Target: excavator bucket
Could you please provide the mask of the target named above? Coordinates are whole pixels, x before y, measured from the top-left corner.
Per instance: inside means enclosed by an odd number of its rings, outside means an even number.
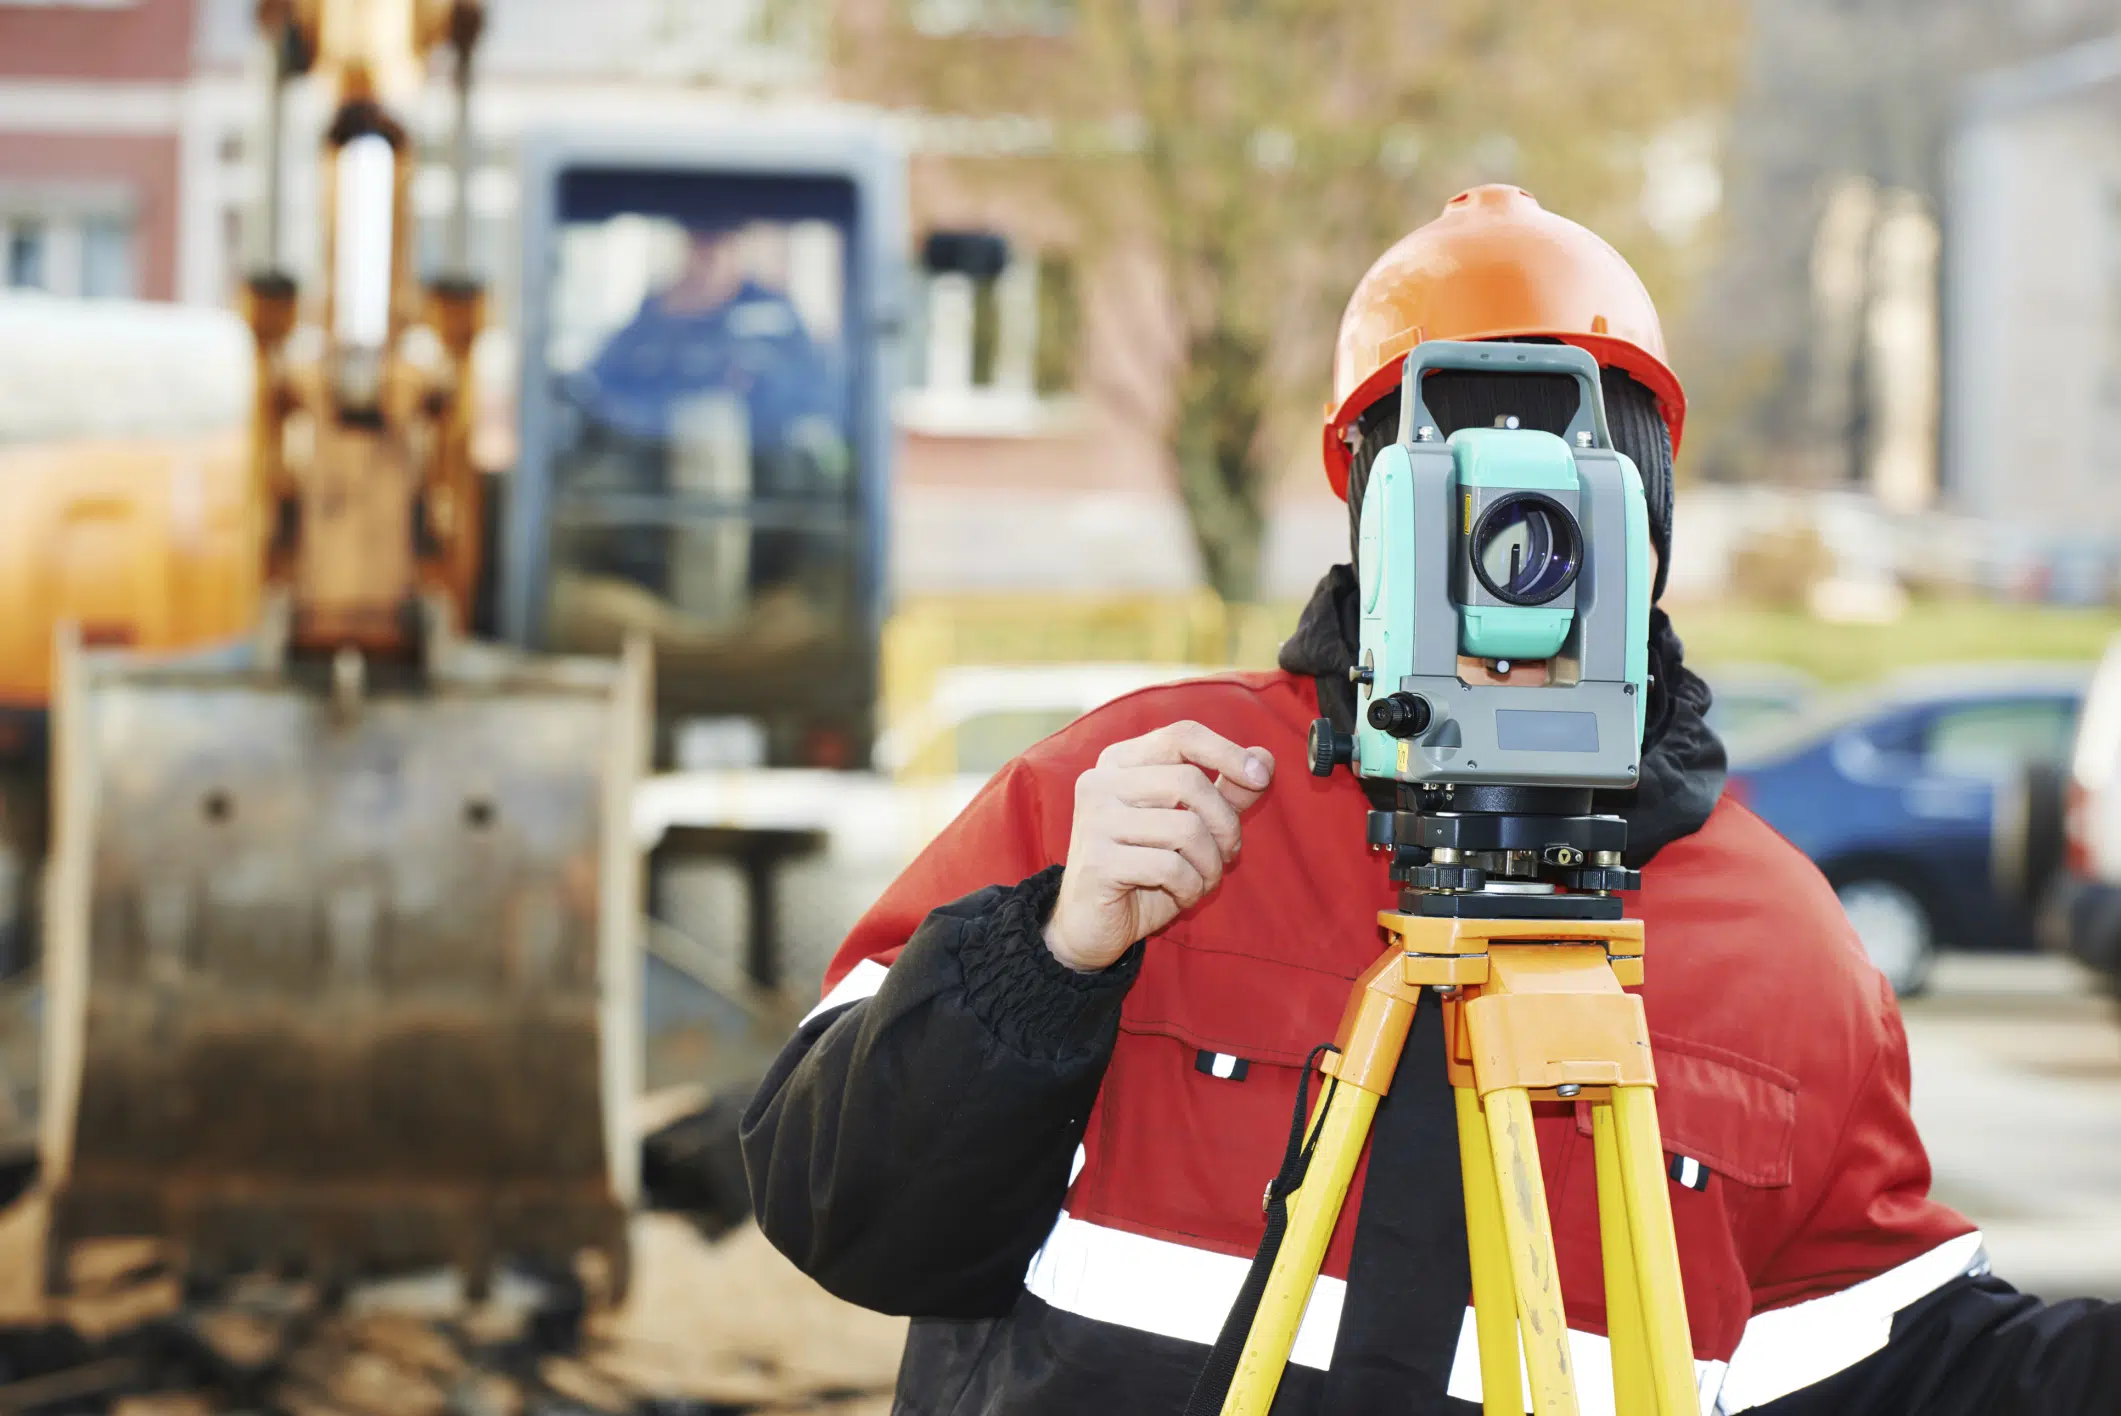
[[[157,659],[88,650],[61,639],[53,714],[54,835],[46,909],[46,1088],[40,1145],[52,1209],[47,1282],[63,1287],[73,1246],[107,1236],[154,1236],[198,1284],[261,1270],[341,1284],[383,1274],[454,1265],[477,1294],[502,1261],[567,1272],[584,1252],[603,1251],[616,1285],[626,1274],[624,1215],[638,1183],[629,1122],[639,1063],[639,866],[627,832],[630,797],[647,757],[648,654],[632,644],[617,662],[530,656],[465,642],[434,655],[418,684],[370,683],[349,656],[312,674],[230,654]]]

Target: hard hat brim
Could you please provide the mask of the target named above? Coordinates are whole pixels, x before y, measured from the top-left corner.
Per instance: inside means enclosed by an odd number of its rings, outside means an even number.
[[[1685,396],[1679,381],[1667,365],[1630,341],[1604,335],[1539,329],[1495,330],[1471,337],[1488,340],[1536,338],[1556,340],[1588,351],[1602,367],[1618,368],[1649,388],[1656,398],[1675,453],[1680,445],[1686,410]],[[1328,480],[1337,496],[1346,499],[1352,455],[1348,442],[1348,431],[1377,403],[1399,389],[1406,355],[1402,354],[1387,361],[1353,389],[1339,407],[1330,411],[1323,428],[1323,457]]]

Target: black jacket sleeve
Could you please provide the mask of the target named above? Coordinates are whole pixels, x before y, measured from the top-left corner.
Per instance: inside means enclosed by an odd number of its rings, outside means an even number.
[[[1764,1416],[2117,1416],[2121,1411],[2121,1306],[2084,1299],[2046,1304],[1985,1273],[1960,1278],[1902,1310],[1895,1318],[1890,1341],[1879,1351],[1834,1376],[1756,1409]]]
[[[828,1290],[861,1306],[892,1313],[956,1319],[1007,1313],[1065,1198],[1071,1162],[1114,1047],[1121,1001],[1138,968],[1139,946],[1100,975],[1075,974],[1053,958],[1040,937],[1062,874],[1055,865],[1012,887],[987,888],[931,912],[907,941],[876,995],[808,1022],[783,1049],[742,1121],[742,1143],[758,1221],[771,1242]]]

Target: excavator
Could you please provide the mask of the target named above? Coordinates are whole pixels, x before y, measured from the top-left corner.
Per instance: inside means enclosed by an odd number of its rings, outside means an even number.
[[[379,1273],[453,1266],[475,1294],[508,1262],[570,1268],[595,1253],[623,1292],[638,1150],[627,1128],[638,1064],[640,869],[626,823],[652,741],[651,651],[634,635],[599,656],[534,653],[469,634],[489,536],[472,455],[472,353],[485,301],[467,258],[470,80],[485,10],[476,0],[263,0],[257,18],[274,60],[258,265],[243,293],[255,360],[246,495],[258,567],[255,623],[233,642],[162,652],[74,624],[59,631],[50,690],[51,830],[41,915],[45,1004],[40,1160],[50,1201],[46,1285],[63,1290],[80,1244],[120,1234],[162,1240],[195,1286],[258,1272],[302,1275],[332,1291]],[[418,277],[412,195],[418,147],[403,115],[430,57],[450,63],[455,83],[454,205],[440,274]],[[302,77],[331,95],[322,145],[323,275],[308,290],[291,274],[279,227],[287,88]]]
[[[648,1030],[687,993],[675,984],[644,998],[642,784],[651,770],[862,767],[874,738],[891,446],[887,391],[902,326],[904,160],[867,124],[805,128],[784,116],[612,131],[559,124],[523,136],[516,449],[504,472],[476,465],[474,368],[488,297],[471,272],[472,81],[485,10],[478,0],[260,0],[256,18],[272,76],[243,319],[248,329],[247,446],[100,440],[51,453],[14,449],[0,493],[0,757],[35,763],[0,771],[0,837],[43,865],[37,932],[43,993],[37,1156],[49,1205],[45,1285],[65,1291],[82,1247],[112,1237],[155,1239],[191,1288],[209,1294],[253,1273],[301,1276],[330,1294],[375,1277],[452,1267],[474,1297],[505,1267],[566,1274],[596,1255],[611,1297],[626,1291],[626,1214],[644,1199],[635,1113]],[[306,285],[281,221],[296,86],[327,95],[319,153],[322,250]],[[770,911],[772,862],[816,833],[722,818],[670,831],[755,873],[754,916]],[[443,229],[422,231],[414,195],[424,143],[408,124],[430,65],[453,89]],[[990,278],[1007,256],[997,237],[927,242],[930,268]],[[755,1061],[720,1043],[708,1082],[740,1078]]]

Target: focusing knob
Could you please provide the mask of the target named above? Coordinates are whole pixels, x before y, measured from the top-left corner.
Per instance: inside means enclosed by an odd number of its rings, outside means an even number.
[[[1314,776],[1327,777],[1331,775],[1335,767],[1352,763],[1354,744],[1353,735],[1336,732],[1329,718],[1320,717],[1312,723],[1309,733],[1308,746],[1311,770]]]
[[[1432,710],[1427,700],[1416,694],[1400,691],[1375,700],[1369,707],[1367,717],[1371,726],[1393,737],[1408,738],[1425,731],[1432,721]]]

